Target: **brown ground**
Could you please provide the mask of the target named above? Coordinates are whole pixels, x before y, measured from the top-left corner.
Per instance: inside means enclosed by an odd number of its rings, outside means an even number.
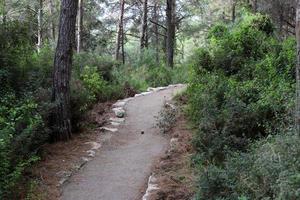
[[[83,156],[87,156],[87,151],[91,149],[91,144],[87,144],[88,142],[95,141],[99,140],[99,130],[96,128],[104,125],[112,114],[110,110],[111,106],[114,103],[108,102],[110,103],[100,103],[94,106],[94,108],[87,114],[87,118],[84,122],[86,128],[82,133],[76,134],[70,141],[66,142],[61,142],[53,144],[46,144],[43,148],[43,153],[42,160],[31,170],[33,175],[36,180],[37,184],[30,195],[32,200],[33,199],[54,200],[59,198],[61,194],[61,187],[60,182],[68,173],[76,171],[76,169],[81,163],[82,165],[81,159]],[[90,127],[86,127],[89,123]]]
[[[171,87],[162,91],[152,93],[145,96],[139,96],[128,102],[125,107],[126,113],[126,122],[120,126],[118,132],[114,133],[109,140],[105,143],[92,161],[88,163],[63,186],[63,191],[61,199],[66,200],[140,200],[144,192],[144,186],[148,179],[155,165],[164,154],[164,152],[168,149],[169,139],[160,133],[159,129],[155,126],[156,122],[156,117],[163,106],[165,101],[169,101],[178,92],[185,88],[182,86],[178,87]]]
[[[175,90],[172,89],[148,96],[139,98],[130,103],[127,107],[128,114],[126,123],[118,134],[112,137],[97,154],[95,160],[91,161],[82,169],[78,173],[78,168],[82,163],[81,157],[87,156],[86,151],[91,150],[91,145],[86,142],[96,142],[103,143],[102,139],[106,136],[96,128],[104,125],[112,114],[110,110],[112,103],[99,104],[86,116],[90,116],[86,123],[92,126],[82,133],[75,136],[71,141],[47,145],[45,147],[45,155],[42,161],[32,169],[37,180],[37,187],[34,188],[30,199],[56,200],[57,199],[106,199],[133,200],[135,196],[141,197],[145,191],[145,184],[147,178],[154,169],[150,166],[155,164],[156,157],[162,156],[158,153],[167,149],[167,137],[160,137],[153,125],[154,115],[158,112],[164,100],[169,100],[173,95]],[[188,128],[184,118],[181,114],[175,127],[170,132],[170,138],[178,138],[178,145],[170,149],[157,165],[154,171],[158,180],[159,190],[154,192],[151,196],[150,200],[180,200],[191,199],[194,192],[193,184],[194,180],[193,172],[190,167],[190,157],[192,150],[190,145],[191,137],[191,132]],[[76,172],[65,186],[61,187],[60,181],[70,172]],[[146,135],[140,135],[141,130],[145,131]],[[64,193],[61,197],[63,187]]]
[[[169,150],[166,154],[161,160],[160,164],[159,164],[154,172],[158,185],[160,189],[153,192],[148,200],[189,200],[193,197],[195,190],[195,175],[191,167],[190,162],[190,158],[193,151],[191,144],[192,135],[192,131],[187,125],[185,117],[181,114],[176,122],[176,126],[172,128],[169,132],[172,138],[177,138],[178,142],[172,149],[171,146]]]

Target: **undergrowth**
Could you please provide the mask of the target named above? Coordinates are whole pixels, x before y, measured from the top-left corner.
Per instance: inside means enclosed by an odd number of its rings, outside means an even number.
[[[274,33],[274,27],[269,17],[261,14],[252,14],[246,13],[236,24],[218,24],[211,29],[208,35],[206,47],[198,50],[190,60],[190,65],[193,69],[187,94],[189,99],[187,112],[197,131],[192,142],[197,152],[193,157],[193,164],[199,170],[198,192],[196,198],[200,200],[231,199],[282,199],[291,200],[300,198],[299,185],[300,165],[298,161],[300,148],[297,144],[299,137],[291,133],[293,129],[292,111],[294,105],[296,48],[294,39],[290,38],[283,41],[278,40]]]

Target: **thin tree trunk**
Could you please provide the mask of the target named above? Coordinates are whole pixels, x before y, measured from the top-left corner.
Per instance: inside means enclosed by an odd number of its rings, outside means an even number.
[[[58,39],[54,62],[53,85],[52,102],[55,104],[54,111],[53,121],[54,125],[53,135],[55,140],[67,140],[71,138],[72,134],[71,130],[70,97],[70,83],[72,63],[73,47],[75,38],[76,20],[77,11],[78,5],[78,1],[74,0],[62,0],[61,5],[59,31]]]
[[[167,66],[173,68],[174,66],[174,53],[175,43],[176,37],[175,39],[176,23],[176,16],[175,12],[176,4],[176,0],[167,0],[167,7],[166,11],[167,21]]]
[[[232,22],[234,23],[236,19],[236,0],[232,0]]]
[[[7,13],[6,12],[6,0],[2,0],[1,7],[2,21],[4,27],[6,24]]]
[[[297,49],[297,57],[296,76],[296,109],[295,118],[296,128],[297,134],[300,134],[300,0],[297,0],[296,20],[296,31]]]
[[[154,24],[154,28],[155,40],[155,48],[156,54],[155,52],[156,62],[157,66],[158,66],[160,61],[159,54],[160,50],[159,41],[159,32],[158,25],[156,24]],[[153,12],[153,17],[155,22],[158,22],[158,0],[155,0]]]
[[[141,32],[140,45],[141,53],[144,48],[147,48],[148,43],[147,39],[148,40],[147,34],[148,26],[148,0],[144,0],[143,3],[143,12],[142,23]]]
[[[78,15],[77,19],[78,17],[77,24],[77,53],[81,53],[80,52],[82,48],[82,35],[83,19],[83,0],[79,0],[78,5]]]
[[[125,52],[124,48],[125,38],[124,29],[122,31],[121,48],[122,62],[124,65],[125,63]],[[124,28],[124,26],[122,27]]]
[[[125,4],[125,0],[120,0],[120,13],[118,29],[117,38],[116,56],[116,60],[122,60],[123,64],[125,63],[124,52],[124,14]],[[121,56],[120,51],[121,50],[122,50],[122,54]],[[120,57],[122,56],[122,58]]]
[[[42,30],[43,14],[43,0],[39,0],[38,16],[38,30],[37,37],[38,35],[37,50],[39,54],[41,47],[42,49]]]
[[[52,40],[55,41],[56,39],[56,28],[53,15],[54,15],[54,5],[53,0],[50,0],[50,8],[49,10],[51,18],[51,30]]]
[[[283,32],[284,28],[284,18],[283,13],[279,13],[279,32],[283,39],[284,35],[284,30]]]
[[[253,0],[253,12],[256,13],[257,11],[257,0]]]

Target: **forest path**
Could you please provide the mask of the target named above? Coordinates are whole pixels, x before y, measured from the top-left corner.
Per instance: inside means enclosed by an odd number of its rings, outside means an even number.
[[[165,101],[170,100],[173,96],[184,88],[184,86],[180,87],[171,87],[165,90],[151,93],[150,95],[137,97],[132,100],[125,106],[126,112],[126,120],[124,124],[119,127],[119,131],[113,134],[110,140],[104,144],[101,150],[97,153],[96,157],[70,179],[68,184],[64,186],[61,200],[140,200],[143,194],[148,178],[151,174],[152,168],[159,159],[164,153],[168,147],[169,141],[167,137],[160,134],[159,130],[155,127],[156,119]],[[140,133],[144,130],[144,134]]]

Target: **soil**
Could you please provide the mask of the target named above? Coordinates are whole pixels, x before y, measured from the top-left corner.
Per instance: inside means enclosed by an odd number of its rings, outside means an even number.
[[[109,118],[112,114],[110,110],[113,102],[106,103],[102,103],[96,104],[92,110],[87,113],[86,121],[84,119],[85,128],[81,133],[75,134],[71,140],[67,142],[61,142],[50,144],[44,145],[42,155],[42,160],[30,170],[33,177],[36,183],[35,187],[30,195],[32,199],[54,200],[59,198],[61,195],[61,180],[65,178],[68,174],[68,173],[76,171],[76,166],[81,163],[81,158],[87,154],[86,151],[91,150],[91,145],[89,142],[99,140],[99,130],[96,128],[101,126],[106,123]],[[86,126],[89,125],[90,127]]]
[[[154,171],[154,176],[156,180],[156,184],[159,189],[153,191],[147,200],[191,200],[195,192],[195,186],[196,176],[190,162],[191,162],[191,156],[193,153],[193,148],[191,144],[192,136],[192,132],[183,114],[180,114],[174,127],[169,131],[169,135],[173,138],[174,143],[169,149],[166,153],[164,157],[161,158],[160,162]]]
[[[171,100],[175,93],[176,93],[184,88],[172,88],[145,96],[135,98],[126,105],[126,120],[124,124],[119,127],[119,131],[115,133],[109,133],[100,131],[99,127],[109,123],[106,121],[112,116],[111,107],[113,103],[97,104],[88,115],[88,120],[84,123],[86,128],[81,134],[75,135],[71,141],[45,145],[43,160],[38,163],[32,170],[37,181],[37,184],[32,192],[32,199],[59,200],[57,199],[68,200],[141,200],[145,192],[148,179],[150,175],[154,172],[160,189],[153,192],[148,200],[178,200],[191,199],[194,192],[194,177],[193,172],[190,167],[190,156],[192,152],[192,148],[190,144],[191,138],[191,132],[188,128],[184,116],[180,116],[176,125],[169,133],[169,135],[162,135],[155,125],[157,116],[165,101]],[[102,145],[101,149],[97,152],[95,158],[82,166],[82,158],[87,156],[87,151],[91,149],[91,142],[96,142]],[[170,147],[170,138],[178,138],[178,145],[174,147]]]
[[[171,87],[171,88],[144,96],[137,97],[132,100],[125,106],[126,114],[126,119],[125,124],[121,125],[118,132],[114,133],[110,139],[105,142],[96,157],[70,179],[68,183],[64,185],[61,200],[137,200],[142,198],[145,188],[145,184],[155,165],[167,149],[169,144],[169,140],[167,136],[162,135],[156,126],[156,117],[163,106],[165,101],[171,100],[176,93],[184,88],[180,87]]]

